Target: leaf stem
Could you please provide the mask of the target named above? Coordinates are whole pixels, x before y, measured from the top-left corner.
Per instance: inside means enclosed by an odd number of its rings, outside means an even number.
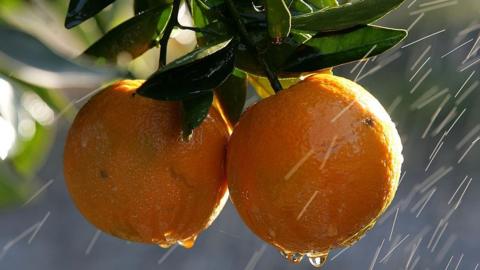
[[[168,42],[170,38],[170,36],[175,26],[178,25],[178,16],[180,5],[181,0],[174,0],[173,3],[173,7],[172,12],[165,28],[164,34],[160,40],[159,45],[160,43],[160,49],[159,68],[160,68],[166,65],[167,50]]]
[[[233,17],[236,24],[236,26],[240,33],[241,37],[252,52],[256,55],[257,59],[263,67],[269,81],[271,85],[275,92],[282,90],[282,87],[278,78],[276,74],[272,71],[263,54],[259,52],[258,48],[255,45],[255,43],[249,34],[243,23],[242,23],[240,15],[233,2],[233,0],[226,0],[227,6],[229,11]]]

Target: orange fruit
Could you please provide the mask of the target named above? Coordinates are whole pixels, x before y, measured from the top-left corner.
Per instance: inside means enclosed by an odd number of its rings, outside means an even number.
[[[376,99],[359,85],[346,79],[328,74],[315,74],[275,95],[262,100],[248,109],[235,127],[227,148],[227,179],[231,198],[237,210],[249,228],[261,238],[281,250],[287,258],[298,262],[306,254],[313,264],[318,266],[323,263],[330,249],[351,245],[365,233],[391,202],[397,188],[402,162],[402,145],[394,124],[385,110]]]
[[[103,231],[117,237],[131,241],[156,244],[166,247],[178,242],[186,247],[190,247],[198,234],[211,224],[222,208],[227,198],[224,162],[228,135],[226,126],[218,112],[212,108],[204,122],[196,129],[188,142],[182,137],[181,103],[155,100],[136,95],[135,90],[144,82],[126,80],[117,82],[99,92],[80,110],[68,134],[64,157],[64,172],[68,190],[75,204],[86,219]]]

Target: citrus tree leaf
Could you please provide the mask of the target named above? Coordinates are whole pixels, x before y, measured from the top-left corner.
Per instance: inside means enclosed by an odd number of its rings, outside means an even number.
[[[236,69],[229,78],[225,82],[215,89],[215,94],[218,100],[225,115],[232,126],[239,120],[245,104],[247,92],[248,83],[247,82],[246,74]]]
[[[209,22],[206,26],[198,27],[197,33],[196,38],[197,36],[197,44],[201,47],[209,46],[221,43],[226,40],[231,39],[235,35],[235,31],[230,27],[232,26],[218,20],[213,22]],[[209,18],[206,19],[210,20]]]
[[[249,28],[249,35],[256,45],[263,52],[263,56],[269,64],[271,71],[278,72],[282,71],[279,69],[299,45],[307,41],[312,36],[300,36],[296,34],[291,35],[283,40],[281,44],[272,44],[268,35],[264,28],[260,27],[256,28]],[[258,62],[257,58],[245,44],[239,43],[236,49],[236,67],[246,72],[261,76],[266,76],[262,64]]]
[[[314,11],[317,10],[316,7],[308,3],[304,0],[293,0],[291,5],[291,9],[300,13],[309,13]]]
[[[266,15],[267,19],[268,28],[268,32],[270,36],[274,41],[279,42],[283,39],[289,35],[291,28],[291,15],[288,7],[284,0],[265,0]]]
[[[237,55],[235,64],[236,68],[248,73],[260,75],[265,73],[262,66],[258,61],[256,57],[245,45],[246,44],[239,43],[238,47],[236,49],[236,55]]]
[[[152,8],[154,8],[161,5],[172,4],[173,2],[173,0],[134,0],[134,5],[133,3],[134,9],[135,16],[136,15],[138,15]]]
[[[376,21],[392,10],[400,5],[405,0],[361,0],[353,3],[347,3],[339,6],[327,8],[310,13],[297,15],[292,17],[292,28],[300,30],[304,30],[320,32],[336,31],[351,28],[360,25],[364,25]]]
[[[194,22],[195,27],[204,27],[208,24],[208,20],[205,13],[208,12],[209,7],[207,7],[201,3],[197,0],[190,0],[189,5],[190,3],[190,8],[192,17]]]
[[[215,32],[221,30],[221,34],[225,35],[229,31],[225,31],[227,27],[224,21],[218,20],[218,16],[222,16],[222,12],[221,8],[224,4],[224,0],[189,0],[189,5],[191,13],[194,23],[195,27],[200,28],[207,28],[211,32]]]
[[[338,6],[338,4],[336,0],[291,0],[290,8],[293,12],[296,15],[310,13],[329,7],[333,7]]]
[[[338,2],[335,0],[305,0],[305,1],[318,9],[322,9],[328,7],[333,7],[338,6]]]
[[[70,0],[65,22],[65,27],[69,29],[79,24],[93,16],[109,5],[116,0]]]
[[[207,46],[201,47],[169,64],[156,72],[137,90],[138,94],[148,97],[161,100],[180,100],[206,92],[212,92],[214,88],[224,82],[232,72],[234,68],[234,64],[233,41],[230,39],[211,46]]]
[[[204,8],[209,9],[215,8],[220,6],[224,4],[224,0],[198,0],[196,1],[204,7]]]
[[[361,59],[367,53],[371,51],[369,56],[373,56],[381,53],[394,46],[406,37],[407,31],[374,26],[364,26],[339,33],[338,32],[326,33],[316,36],[297,48],[294,53],[289,56],[281,70],[288,72],[299,72],[314,71],[320,69],[334,66]]]
[[[107,61],[114,62],[117,60],[117,56],[121,53],[128,53],[133,59],[141,55],[155,45],[155,41],[163,32],[170,17],[172,10],[172,5],[165,4],[149,10],[124,22],[110,31],[86,50],[83,55],[93,56],[106,59]]]
[[[282,77],[289,76],[293,73],[313,71],[346,63],[360,59],[373,48],[370,57],[379,54],[392,47],[405,38],[407,32],[403,30],[399,30],[375,26],[362,26],[346,30],[333,32],[321,33],[315,36],[307,32],[296,35],[292,35],[283,41],[281,45],[274,46],[264,40],[269,40],[265,33],[259,29],[249,32],[258,45],[264,46],[265,58],[269,64],[271,69],[278,73]],[[244,71],[259,76],[265,76],[264,72],[254,55],[243,46],[239,45],[237,48],[236,67]]]
[[[183,115],[183,133],[185,137],[188,137],[196,127],[200,125],[208,114],[210,108],[213,100],[213,92],[210,91],[192,96],[187,98],[182,101]]]

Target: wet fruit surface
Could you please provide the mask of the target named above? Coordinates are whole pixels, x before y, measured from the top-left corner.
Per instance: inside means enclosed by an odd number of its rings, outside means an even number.
[[[166,247],[178,242],[185,247],[193,246],[196,236],[211,223],[223,206],[226,196],[226,188],[224,168],[225,149],[228,137],[227,128],[217,111],[212,108],[204,122],[196,129],[188,142],[183,138],[181,130],[181,108],[179,103],[153,100],[135,94],[135,90],[143,81],[120,81],[104,89],[91,99],[79,112],[69,132],[64,155],[64,172],[68,189],[77,207],[88,220],[103,231],[118,237],[132,241],[157,244]]]
[[[261,101],[247,110],[235,128],[229,144],[227,158],[227,177],[232,200],[246,224],[260,237],[278,248],[290,257],[309,256],[315,265],[322,265],[329,249],[349,245],[356,241],[367,231],[392,200],[397,187],[402,159],[400,138],[388,115],[378,101],[360,86],[346,79],[326,74],[318,74],[310,77],[288,89]]]

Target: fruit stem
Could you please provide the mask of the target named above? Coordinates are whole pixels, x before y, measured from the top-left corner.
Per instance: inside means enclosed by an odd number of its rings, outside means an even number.
[[[174,0],[173,3],[173,7],[172,12],[165,28],[164,33],[162,37],[159,42],[160,46],[159,69],[160,68],[166,65],[167,50],[168,42],[170,38],[170,36],[175,26],[178,25],[178,16],[180,5],[181,0]]]
[[[282,90],[282,87],[278,78],[276,74],[272,71],[263,54],[259,52],[258,48],[255,45],[255,43],[249,34],[242,21],[241,17],[232,0],[226,0],[227,5],[228,9],[232,16],[236,24],[237,28],[240,33],[241,37],[245,42],[248,47],[256,56],[259,62],[263,67],[269,81],[271,85],[275,92]]]

